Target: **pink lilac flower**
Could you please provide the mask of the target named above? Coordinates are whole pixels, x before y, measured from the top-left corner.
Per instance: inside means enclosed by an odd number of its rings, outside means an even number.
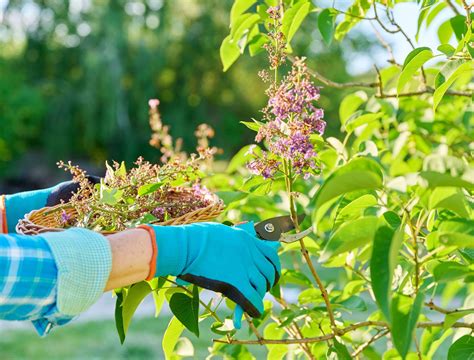
[[[303,59],[297,59],[294,64],[291,71],[287,77],[283,79],[279,86],[270,88],[268,92],[269,98],[267,106],[263,110],[265,123],[260,127],[255,139],[256,143],[265,141],[270,152],[273,156],[266,155],[249,163],[248,167],[252,172],[268,178],[273,176],[280,164],[274,157],[291,162],[293,172],[307,178],[313,173],[317,166],[315,159],[317,154],[311,141],[311,134],[323,134],[327,123],[323,120],[324,111],[314,105],[320,96],[319,88],[312,83]]]

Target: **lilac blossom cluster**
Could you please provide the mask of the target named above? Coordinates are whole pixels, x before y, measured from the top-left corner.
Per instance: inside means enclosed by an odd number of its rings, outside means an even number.
[[[257,157],[248,164],[249,169],[254,173],[261,175],[265,178],[272,178],[279,169],[284,161],[291,163],[292,172],[307,178],[317,170],[316,152],[311,141],[311,134],[323,135],[326,123],[323,119],[324,113],[322,109],[316,107],[315,103],[320,97],[319,89],[311,81],[304,59],[296,59],[289,74],[284,78],[278,86],[271,86],[268,91],[269,99],[267,106],[263,109],[264,121],[255,138],[256,142],[265,141],[268,151]]]

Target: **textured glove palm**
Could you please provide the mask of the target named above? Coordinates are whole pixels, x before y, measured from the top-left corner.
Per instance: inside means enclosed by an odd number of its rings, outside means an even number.
[[[263,312],[263,298],[266,292],[278,281],[280,273],[280,262],[274,244],[256,238],[252,224],[243,227],[231,227],[216,223],[197,223],[188,225],[176,226],[152,226],[155,232],[158,250],[156,276],[174,275],[181,279],[207,289],[222,293],[242,307],[248,314],[254,317],[259,317]]]

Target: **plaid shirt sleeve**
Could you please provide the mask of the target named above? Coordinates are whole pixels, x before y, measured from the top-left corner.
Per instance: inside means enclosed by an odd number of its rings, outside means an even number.
[[[111,270],[112,256],[108,240],[100,234],[85,229],[73,228],[59,233],[47,233],[40,236],[29,236],[14,234],[4,234],[5,207],[2,197],[0,197],[0,320],[31,320],[40,335],[46,335],[55,325],[63,325],[88,308],[102,295]]]
[[[52,327],[44,321],[46,315],[54,310],[56,299],[57,267],[51,251],[45,240],[40,237],[33,236],[11,235],[0,235],[0,318],[6,320],[31,320],[41,326],[37,329],[42,336]]]

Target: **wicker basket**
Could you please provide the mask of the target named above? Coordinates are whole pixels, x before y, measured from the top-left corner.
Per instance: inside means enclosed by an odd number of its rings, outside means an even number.
[[[72,207],[63,204],[52,207],[46,207],[39,210],[34,210],[27,214],[18,223],[16,227],[16,231],[21,234],[28,235],[34,235],[47,232],[55,232],[64,231],[66,228],[61,228],[58,219],[57,212],[60,209],[65,211],[69,217],[73,218],[77,216],[76,210]],[[195,210],[175,218],[172,218],[162,222],[156,222],[155,225],[180,225],[208,221],[213,219],[220,215],[224,209],[224,203],[214,194],[210,205]],[[104,235],[115,233],[115,231],[102,231]]]

